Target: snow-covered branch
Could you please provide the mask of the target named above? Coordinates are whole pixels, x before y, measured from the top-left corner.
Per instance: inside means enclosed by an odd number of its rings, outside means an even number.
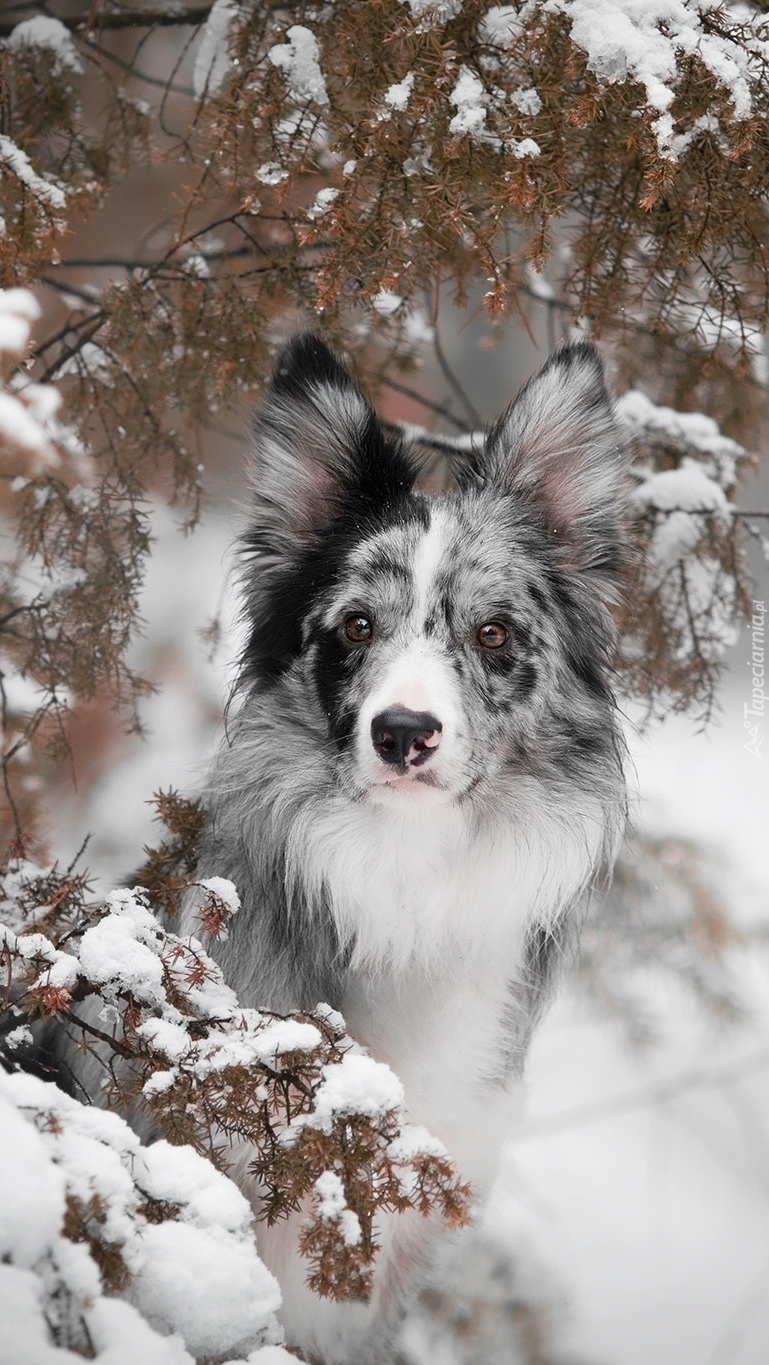
[[[102,1187],[99,1164],[91,1184],[75,1178],[51,1207],[45,1246],[37,1257],[29,1255],[21,1232],[10,1234],[9,1263],[32,1270],[62,1238],[81,1242],[88,1227],[92,1256],[89,1285],[126,1294],[154,1325],[181,1333],[192,1355],[217,1356],[269,1333],[278,1292],[248,1243],[250,1216],[244,1201],[222,1176],[233,1159],[249,1160],[263,1190],[261,1216],[271,1222],[303,1209],[308,1213],[302,1241],[312,1288],[338,1298],[366,1293],[376,1252],[374,1219],[379,1210],[438,1213],[455,1226],[468,1220],[468,1190],[458,1182],[445,1149],[423,1129],[410,1126],[403,1109],[403,1087],[390,1070],[364,1053],[347,1034],[343,1018],[322,1003],[312,1013],[286,1017],[241,1007],[199,938],[180,938],[160,924],[141,889],[113,891],[102,909],[88,909],[82,884],[71,876],[16,863],[4,877],[0,955],[7,981],[0,1033],[4,1065],[35,1056],[34,1034],[52,1017],[68,1040],[80,1074],[96,1076],[112,1107],[166,1139],[146,1150],[119,1118],[98,1114],[42,1082],[10,1077],[8,1095],[41,1131],[75,1149],[81,1132],[115,1147]],[[222,1265],[208,1284],[217,1304],[189,1309],[186,1255],[208,1257],[201,1233],[176,1229],[179,1222],[209,1227],[182,1206],[196,1188],[202,1209],[208,1185],[222,1191],[209,1237],[224,1239]],[[192,885],[203,937],[222,937],[239,903],[232,885],[217,877]],[[83,1293],[57,1337],[60,1345],[75,1345],[91,1322]],[[179,1266],[156,1279],[153,1246],[161,1260],[178,1244]],[[86,1151],[77,1154],[78,1170],[90,1168]],[[65,1275],[64,1293],[75,1294]],[[242,1307],[230,1311],[233,1294]],[[220,1278],[232,1286],[218,1292]]]

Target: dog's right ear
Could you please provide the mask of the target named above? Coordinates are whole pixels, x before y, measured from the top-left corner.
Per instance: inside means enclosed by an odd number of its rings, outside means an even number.
[[[284,560],[336,518],[343,508],[365,516],[401,498],[413,485],[417,472],[398,443],[388,438],[374,411],[339,358],[315,333],[307,333],[290,342],[281,354],[266,400],[256,417],[253,430],[254,457],[251,472],[253,496],[250,524],[246,539],[249,547],[260,555],[264,566]]]

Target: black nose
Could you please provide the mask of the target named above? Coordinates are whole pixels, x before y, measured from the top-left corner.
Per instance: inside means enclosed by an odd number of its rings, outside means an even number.
[[[424,712],[418,713],[397,705],[375,716],[371,724],[371,735],[373,746],[381,759],[386,763],[405,767],[407,763],[416,766],[425,762],[439,745],[442,728],[441,722],[431,714]]]

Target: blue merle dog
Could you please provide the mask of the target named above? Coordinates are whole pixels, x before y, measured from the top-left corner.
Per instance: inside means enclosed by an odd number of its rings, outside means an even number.
[[[437,1134],[480,1195],[487,1189],[515,1109],[524,1054],[562,942],[597,875],[612,864],[623,829],[625,801],[621,740],[609,681],[612,637],[608,608],[620,573],[625,466],[600,359],[584,341],[556,351],[456,470],[456,490],[431,497],[418,490],[416,460],[387,431],[343,364],[318,336],[308,333],[286,347],[254,429],[253,492],[244,547],[248,637],[239,680],[244,701],[213,770],[208,797],[211,815],[200,871],[232,878],[244,905],[217,956],[243,1004],[285,1012],[327,1001],[345,1015],[350,1032],[403,1080],[411,1118]],[[367,1304],[331,1304],[308,1293],[295,1249],[296,1222],[268,1232],[262,1251],[282,1282],[288,1338],[310,1359],[342,1365],[391,1360],[399,1315],[427,1254],[429,1223],[395,1217],[381,1231],[382,1251],[373,1295]]]

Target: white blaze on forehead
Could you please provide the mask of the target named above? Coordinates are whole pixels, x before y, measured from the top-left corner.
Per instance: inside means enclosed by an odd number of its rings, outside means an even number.
[[[430,525],[422,535],[417,545],[413,566],[413,579],[415,603],[414,608],[414,623],[419,629],[423,626],[428,614],[429,599],[440,567],[448,547],[448,518],[444,509],[432,505],[430,509]]]
[[[413,603],[408,622],[409,643],[392,659],[374,698],[374,715],[378,705],[386,706],[399,705],[417,711],[427,711],[437,716],[445,726],[448,719],[450,729],[455,717],[456,705],[454,681],[445,661],[432,643],[425,636],[425,626],[437,577],[448,549],[449,519],[444,509],[433,505],[430,509],[430,524],[420,535],[414,548],[412,564]]]
[[[397,705],[418,712],[430,712],[445,724],[447,717],[453,719],[456,707],[452,675],[443,659],[436,656],[430,648],[415,640],[411,646],[393,659],[375,690],[366,702],[372,717],[380,711]]]

